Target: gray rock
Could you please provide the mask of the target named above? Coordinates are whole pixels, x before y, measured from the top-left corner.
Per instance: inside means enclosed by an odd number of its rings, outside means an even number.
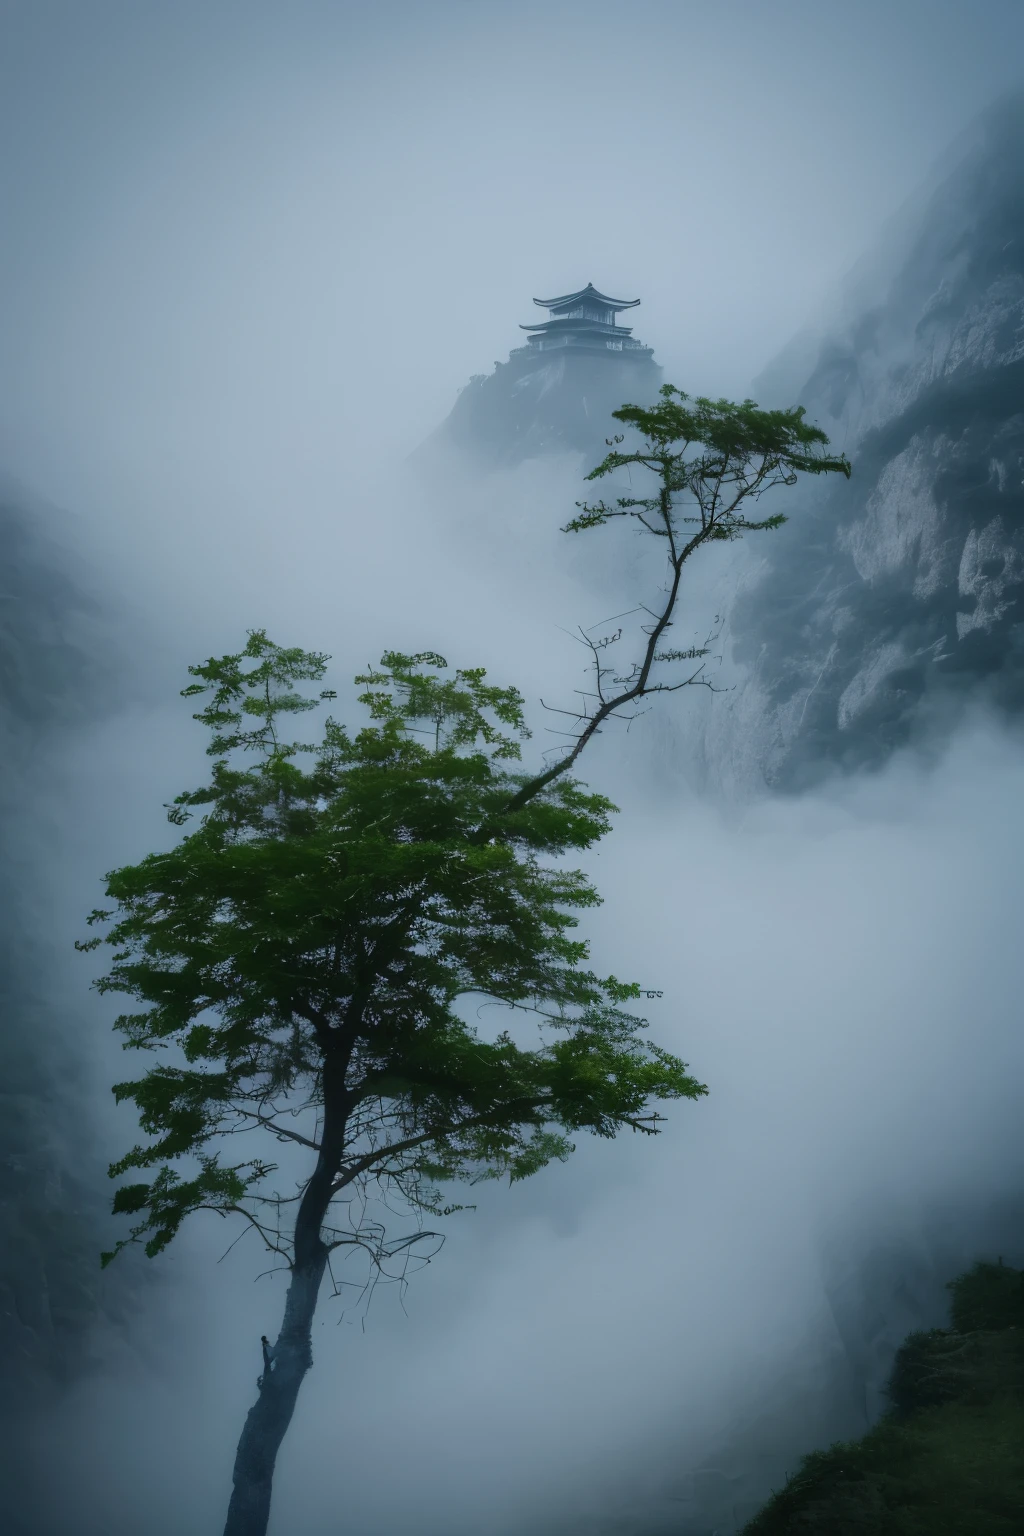
[[[728,777],[796,790],[830,772],[881,765],[896,747],[935,736],[971,702],[984,702],[1014,719],[1024,708],[1024,100],[1013,98],[993,110],[956,149],[954,161],[851,283],[846,317],[819,340],[814,368],[802,380],[797,370],[808,349],[804,338],[754,388],[763,405],[801,403],[854,463],[853,479],[840,485],[812,482],[792,495],[792,523],[746,556],[763,560],[730,610],[727,635],[742,680],[733,697],[709,716],[708,755]]]
[[[9,483],[0,481],[0,863],[0,1273],[0,1502],[13,1528],[43,1536],[31,1510],[35,1430],[65,1387],[98,1359],[99,1329],[121,1314],[138,1280],[134,1265],[101,1278],[99,1252],[110,1243],[109,1193],[93,1127],[96,1105],[83,1101],[88,1014],[84,981],[79,1002],[64,995],[65,939],[56,944],[46,922],[46,863],[61,855],[52,845],[53,808],[47,802],[45,765],[61,755],[73,757],[78,729],[112,707],[124,670],[114,658],[115,638],[100,599],[88,593],[71,521]]]
[[[607,352],[571,347],[545,352],[528,345],[514,349],[506,362],[496,362],[493,373],[473,377],[460,393],[446,422],[418,453],[428,457],[432,449],[453,447],[485,467],[508,465],[552,453],[581,452],[596,464],[607,452],[606,441],[618,428],[610,413],[626,402],[644,405],[654,402],[663,374],[648,350]]]

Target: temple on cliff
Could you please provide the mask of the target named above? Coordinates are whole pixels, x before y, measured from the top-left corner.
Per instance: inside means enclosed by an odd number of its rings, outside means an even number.
[[[473,376],[460,394],[449,417],[432,440],[437,445],[444,441],[484,462],[509,464],[539,455],[561,452],[582,452],[596,464],[607,453],[607,442],[619,426],[611,413],[625,403],[651,405],[657,398],[662,375],[651,348],[633,337],[631,328],[617,324],[618,313],[636,308],[640,301],[611,298],[588,283],[583,289],[548,299],[534,299],[535,304],[549,313],[547,320],[519,327],[529,333],[528,343],[513,348],[506,362],[496,362],[492,374]]]
[[[652,349],[632,337],[632,328],[617,325],[616,317],[619,312],[637,307],[641,301],[616,299],[603,294],[589,282],[582,290],[550,299],[533,298],[534,304],[548,311],[550,318],[545,322],[519,327],[529,333],[529,348],[546,352],[561,348],[591,351],[620,353],[625,351],[652,356]]]

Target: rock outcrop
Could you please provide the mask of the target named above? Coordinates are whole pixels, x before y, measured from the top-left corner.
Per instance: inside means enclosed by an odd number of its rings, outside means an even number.
[[[114,678],[113,648],[107,620],[76,574],[64,519],[14,485],[0,482],[0,746],[4,767],[0,788],[0,858],[5,876],[0,891],[0,1472],[5,1529],[39,1533],[24,1505],[30,1475],[24,1450],[37,1419],[88,1361],[97,1324],[121,1304],[126,1275],[101,1285],[98,1257],[108,1220],[105,1179],[92,1131],[93,1104],[83,1103],[81,1084],[87,1047],[82,1028],[85,1003],[69,1005],[59,982],[65,947],[48,926],[45,864],[63,857],[52,838],[53,807],[47,800],[47,765],[75,751],[77,728],[111,702]]]
[[[505,363],[496,363],[492,374],[474,376],[460,393],[451,414],[419,454],[448,445],[484,467],[510,466],[528,459],[555,453],[584,453],[596,463],[607,453],[606,441],[617,427],[610,414],[624,403],[649,404],[655,399],[663,378],[650,350],[623,331],[626,340],[607,345],[579,344],[575,338],[557,338],[556,346],[547,341],[545,351],[533,343],[514,349]]]
[[[710,716],[708,751],[721,772],[781,789],[799,789],[830,771],[880,765],[894,749],[943,728],[972,700],[1017,718],[1024,708],[1024,97],[1003,102],[958,147],[953,164],[890,237],[889,246],[851,286],[847,318],[820,341],[809,376],[785,358],[754,387],[762,405],[801,403],[855,465],[852,481],[827,488],[814,482],[793,494],[793,519],[766,551],[763,542],[746,557],[763,559],[732,606],[727,629],[742,681],[730,703]]]

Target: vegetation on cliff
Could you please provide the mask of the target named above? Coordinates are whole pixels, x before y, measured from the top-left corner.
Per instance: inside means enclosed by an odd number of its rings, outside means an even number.
[[[812,1531],[818,1536],[1004,1536],[1024,1530],[1024,1271],[1001,1264],[980,1263],[952,1282],[951,1329],[910,1334],[897,1356],[888,1388],[892,1409],[866,1437],[807,1456],[792,1479],[745,1528],[744,1536],[794,1536]]]
[[[211,781],[177,796],[167,815],[178,827],[201,815],[179,844],[107,875],[111,908],[91,914],[107,931],[78,947],[114,946],[111,970],[96,985],[142,1006],[115,1021],[127,1045],[157,1060],[141,1077],[113,1085],[116,1099],[134,1103],[147,1138],[111,1167],[111,1176],[153,1174],[118,1187],[113,1210],[137,1219],[119,1248],[138,1240],[152,1258],[168,1247],[184,1219],[201,1209],[243,1221],[289,1277],[280,1334],[263,1340],[258,1392],[240,1437],[224,1536],[265,1536],[276,1460],[312,1359],[312,1324],[322,1288],[403,1276],[441,1240],[420,1219],[451,1215],[450,1187],[503,1176],[519,1180],[570,1154],[576,1133],[657,1132],[660,1102],[704,1095],[682,1061],[645,1040],[645,1021],[624,1007],[642,988],[590,970],[576,914],[600,901],[586,875],[560,862],[604,837],[614,806],[570,775],[592,738],[658,696],[705,683],[706,647],[672,646],[685,563],[704,545],[778,527],[786,516],[748,517],[764,493],[808,474],[851,473],[800,409],[764,412],[753,403],[694,399],[666,385],[655,410],[626,405],[614,417],[642,436],[637,452],[612,450],[588,479],[627,470],[651,492],[580,504],[566,531],[580,533],[620,521],[661,542],[662,591],[632,614],[643,615],[631,660],[623,612],[613,633],[580,630],[592,669],[578,706],[556,710],[562,744],[520,772],[521,742],[530,736],[519,691],[487,683],[482,667],[455,672],[434,652],[384,654],[379,667],[356,677],[364,720],[355,732],[328,718],[319,744],[286,740],[288,722],[337,694],[300,691],[323,680],[327,656],[275,645],[257,629],[242,651],[193,666],[185,697],[209,696],[196,718],[210,729]],[[525,1017],[540,1029],[538,1044],[526,1049],[510,1032]],[[482,1004],[509,1027],[490,1038],[476,1028]],[[371,1266],[347,1283],[336,1268],[350,1254]]]

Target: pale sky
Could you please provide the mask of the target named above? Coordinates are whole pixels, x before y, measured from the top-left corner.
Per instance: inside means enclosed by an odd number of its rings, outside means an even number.
[[[421,507],[402,489],[401,462],[447,413],[459,387],[519,344],[533,298],[594,283],[642,305],[628,317],[676,384],[696,393],[737,395],[823,304],[977,113],[1024,78],[1024,7],[1015,0],[709,0],[709,4],[556,0],[280,0],[0,0],[0,466],[71,514],[79,544],[147,634],[163,636],[167,674],[263,622],[284,642],[335,650],[342,679],[391,644],[440,648],[537,694],[553,669],[568,678],[557,625],[600,618],[623,566],[567,568],[555,530],[579,489],[561,470],[443,489]],[[833,1346],[816,1242],[829,1223],[859,1257],[883,1240],[918,1242],[927,1201],[993,1198],[1017,1177],[1020,953],[1010,930],[1024,895],[1008,825],[1022,801],[1019,752],[980,726],[929,780],[900,765],[876,782],[727,820],[690,800],[648,799],[627,753],[599,760],[624,811],[595,877],[610,899],[591,927],[608,967],[666,990],[655,1031],[713,1087],[706,1107],[683,1106],[663,1144],[591,1147],[527,1188],[490,1192],[401,1310],[390,1301],[363,1331],[326,1311],[317,1360],[282,1470],[279,1532],[336,1536],[340,1513],[359,1536],[509,1535],[612,1502],[713,1451],[789,1365],[812,1374]],[[111,1345],[109,1374],[81,1385],[58,1429],[81,1536],[137,1536],[140,1503],[154,1536],[218,1531],[231,1453],[278,1301],[239,1258],[217,1267],[219,1234],[197,1233],[168,1259],[135,1343]],[[69,952],[102,871],[169,836],[161,810],[196,767],[172,682],[164,705],[124,713],[51,768],[53,934]],[[94,1002],[96,1083],[116,1061]]]
[[[142,433],[157,452],[191,452],[214,429],[225,444],[264,432],[285,408],[307,441],[338,433],[364,441],[370,413],[387,415],[372,435],[409,448],[445,414],[458,387],[518,344],[533,298],[587,282],[644,302],[631,318],[676,382],[699,393],[739,392],[820,303],[971,117],[1022,75],[1024,11],[1014,0],[857,0],[578,3],[574,0],[385,0],[381,3],[158,0],[3,0],[0,57],[0,319],[6,365],[0,392],[0,458],[65,495],[67,480],[122,451],[120,437]]]

